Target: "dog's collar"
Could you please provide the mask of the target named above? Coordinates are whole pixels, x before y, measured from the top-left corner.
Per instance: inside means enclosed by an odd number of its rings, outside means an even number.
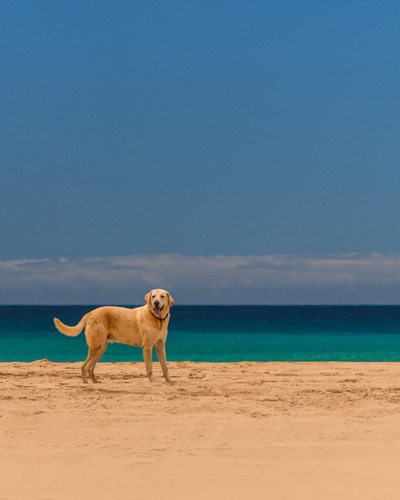
[[[168,318],[169,314],[169,313],[163,318],[161,318],[155,315],[149,306],[149,309],[151,313],[158,321],[163,322]]]

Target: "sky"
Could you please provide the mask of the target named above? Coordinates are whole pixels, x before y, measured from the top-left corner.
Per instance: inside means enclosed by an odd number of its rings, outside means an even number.
[[[0,171],[0,304],[37,303],[141,303],[150,286],[169,289],[177,304],[352,303],[400,304],[400,205],[398,197],[400,148],[400,4],[396,1],[374,1],[172,0],[166,1],[43,0],[39,2],[4,0],[0,3]]]

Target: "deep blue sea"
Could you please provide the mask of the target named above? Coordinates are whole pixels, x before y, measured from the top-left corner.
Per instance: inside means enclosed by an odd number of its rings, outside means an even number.
[[[174,306],[172,310],[167,343],[167,360],[180,361],[184,360],[218,362],[255,361],[400,361],[400,306]],[[53,316],[57,317],[67,324],[75,325],[86,312],[92,310],[96,306],[0,306],[0,361],[32,361],[44,358],[55,362],[82,361],[86,358],[87,350],[84,333],[75,338],[64,336],[56,330],[53,324]],[[101,361],[142,361],[141,349],[119,344],[110,344]]]

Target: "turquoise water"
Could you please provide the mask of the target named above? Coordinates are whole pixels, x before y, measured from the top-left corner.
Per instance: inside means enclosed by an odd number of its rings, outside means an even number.
[[[167,346],[167,358],[172,361],[188,360],[193,361],[225,362],[248,361],[400,361],[400,306],[176,306],[172,309]],[[53,316],[57,317],[67,324],[75,325],[85,313],[95,306],[0,306],[0,361],[32,361],[44,358],[57,362],[80,361],[86,359],[87,351],[84,334],[74,338],[67,337],[59,333],[53,325]],[[119,344],[110,344],[101,361],[142,361],[141,349]]]

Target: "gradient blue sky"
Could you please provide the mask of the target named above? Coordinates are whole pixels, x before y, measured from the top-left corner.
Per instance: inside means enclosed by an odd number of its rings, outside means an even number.
[[[7,295],[9,261],[22,262],[17,274],[33,280],[31,272],[23,271],[25,262],[68,259],[85,267],[87,259],[137,255],[223,256],[276,255],[347,255],[354,262],[354,252],[363,256],[377,253],[385,256],[400,253],[400,118],[400,3],[396,1],[199,1],[43,0],[39,2],[3,0],[0,4],[1,121],[0,152],[2,179],[0,186],[0,260],[7,273],[0,276],[5,288],[2,302],[30,301],[21,291]],[[394,302],[400,294],[400,287],[395,280],[386,301]],[[339,301],[316,288],[314,300]],[[73,302],[77,287],[59,301]],[[43,291],[42,301],[53,301],[54,293]],[[288,290],[288,302],[302,302],[303,293],[292,298]],[[168,285],[177,288],[183,278],[166,280]],[[196,300],[206,303],[206,287]],[[87,302],[92,302],[94,290],[87,290]],[[223,291],[211,300],[222,303]]]

